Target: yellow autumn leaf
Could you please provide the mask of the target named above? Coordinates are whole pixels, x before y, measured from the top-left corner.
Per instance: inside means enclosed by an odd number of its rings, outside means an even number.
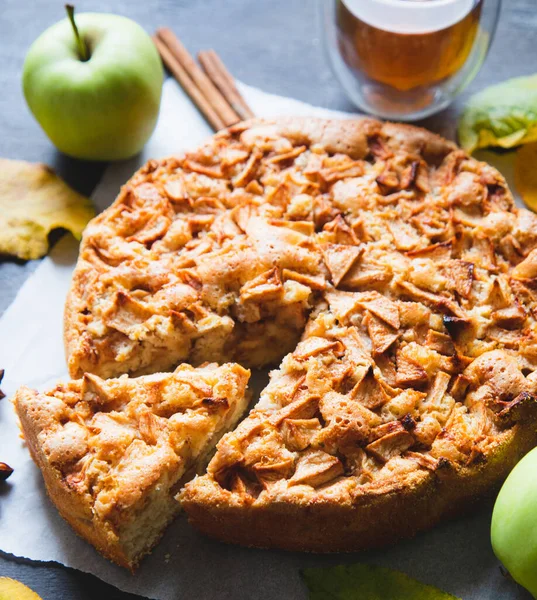
[[[5,159],[0,159],[0,254],[8,254],[26,260],[39,258],[48,252],[48,235],[53,229],[62,228],[69,230],[79,240],[87,223],[94,215],[94,209],[89,199],[74,191],[47,166],[43,164]]]
[[[514,177],[515,187],[525,203],[531,210],[537,212],[537,143],[532,143],[521,146],[516,153],[514,167]]]
[[[0,577],[0,600],[42,600],[40,596],[34,592],[29,588],[18,581],[5,577]]]

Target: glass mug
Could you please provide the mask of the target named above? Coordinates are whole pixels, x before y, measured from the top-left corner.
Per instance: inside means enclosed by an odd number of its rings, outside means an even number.
[[[358,108],[384,118],[408,121],[423,118],[446,107],[474,78],[486,57],[497,23],[501,0],[320,0],[325,43],[333,70],[350,98]]]

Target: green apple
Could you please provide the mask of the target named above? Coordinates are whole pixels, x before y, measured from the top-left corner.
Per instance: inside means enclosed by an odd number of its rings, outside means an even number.
[[[23,72],[23,89],[26,100],[33,114],[55,146],[64,153],[77,158],[95,160],[112,160],[129,158],[139,152],[154,130],[159,112],[163,78],[162,63],[152,40],[140,26],[128,18],[110,14],[82,13],[74,20],[74,8],[67,6],[69,16],[45,31],[32,45],[25,60]]]
[[[513,579],[528,590],[537,599],[537,447],[527,454],[512,471],[502,487],[495,504],[492,518],[491,533],[491,539],[494,552],[508,570]]]

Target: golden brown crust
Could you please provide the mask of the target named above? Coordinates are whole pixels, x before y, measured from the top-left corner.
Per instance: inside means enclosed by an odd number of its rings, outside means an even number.
[[[414,155],[422,155],[429,163],[438,163],[450,152],[458,148],[455,144],[428,130],[414,126],[398,123],[381,122],[372,118],[367,118],[343,120],[329,120],[309,118],[284,117],[267,123],[274,123],[280,135],[292,140],[296,144],[317,144],[330,153],[340,153],[347,154],[354,159],[364,159],[371,152],[371,138],[382,137],[387,143],[387,147],[394,151],[401,151]],[[238,127],[255,125],[268,121],[254,120]]]
[[[247,405],[245,391],[249,373],[237,365],[207,365],[198,370],[184,364],[172,374],[157,374],[136,379],[123,378],[105,381],[96,376],[86,375],[84,379],[61,384],[44,395],[24,387],[15,394],[14,401],[24,435],[34,460],[42,472],[49,496],[61,514],[77,532],[107,557],[122,566],[133,569],[144,554],[151,550],[180,508],[173,498],[184,477],[202,468],[206,456],[223,433],[235,424]]]
[[[513,467],[537,442],[537,437],[530,427],[519,426],[488,458],[486,463],[475,468],[453,471],[446,465],[444,473],[435,474],[425,471],[413,474],[408,480],[403,480],[397,488],[378,494],[365,495],[352,502],[323,501],[308,495],[290,500],[275,501],[265,505],[239,503],[236,494],[224,494],[214,480],[202,476],[186,487],[181,497],[181,502],[192,524],[206,535],[227,542],[256,547],[325,553],[330,552],[354,552],[383,546],[415,535],[434,526],[441,521],[471,511],[483,497],[494,493]]]

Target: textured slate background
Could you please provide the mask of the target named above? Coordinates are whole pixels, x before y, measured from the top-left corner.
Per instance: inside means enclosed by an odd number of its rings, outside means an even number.
[[[268,91],[297,98],[317,105],[344,110],[352,109],[333,76],[326,61],[320,38],[317,0],[109,0],[86,0],[77,4],[79,11],[112,12],[134,18],[151,33],[159,24],[172,27],[191,51],[214,47],[237,78]],[[54,167],[70,184],[83,193],[90,194],[106,165],[72,160],[57,153],[34,120],[26,107],[21,90],[20,77],[24,56],[30,44],[44,29],[64,16],[63,2],[47,0],[2,0],[0,4],[0,156],[45,162]],[[483,69],[465,94],[450,109],[424,122],[427,127],[453,138],[455,120],[468,94],[490,84],[514,76],[537,72],[537,0],[505,0],[495,41]],[[138,597],[119,592],[94,577],[55,565],[38,565],[0,555],[0,576],[12,576],[28,584],[46,600],[134,599]],[[0,314],[10,304],[20,286],[37,265],[39,261],[23,262],[0,261]],[[521,590],[519,600],[527,597]],[[240,585],[236,593],[240,598]]]

